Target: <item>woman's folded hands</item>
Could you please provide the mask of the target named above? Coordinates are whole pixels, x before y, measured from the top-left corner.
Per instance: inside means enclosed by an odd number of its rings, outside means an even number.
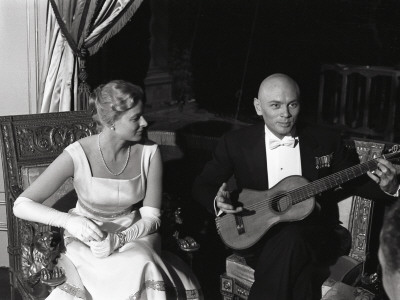
[[[95,257],[100,258],[104,258],[110,255],[111,254],[120,247],[120,240],[117,234],[112,233],[108,233],[106,237],[106,238],[101,241],[93,241],[89,242],[89,245],[92,253]]]

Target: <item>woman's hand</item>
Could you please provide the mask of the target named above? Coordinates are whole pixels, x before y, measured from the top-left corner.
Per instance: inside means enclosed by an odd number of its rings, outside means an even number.
[[[66,220],[64,228],[72,235],[85,243],[93,241],[102,241],[104,238],[104,234],[97,224],[90,220],[84,217],[80,216],[73,215],[69,215],[67,220]]]
[[[95,257],[100,258],[104,258],[108,256],[114,252],[115,250],[119,248],[120,242],[118,237],[117,234],[112,233],[108,233],[106,238],[104,240],[100,241],[93,241],[89,243],[91,251]]]

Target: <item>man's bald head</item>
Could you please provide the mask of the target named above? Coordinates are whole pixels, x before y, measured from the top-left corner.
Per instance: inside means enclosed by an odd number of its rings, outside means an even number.
[[[280,88],[285,90],[289,88],[294,89],[297,93],[298,98],[300,95],[300,90],[298,85],[292,78],[287,75],[280,73],[276,73],[271,75],[264,79],[260,85],[258,93],[258,99],[262,99],[265,94],[276,89],[276,88]]]
[[[274,74],[264,79],[259,88],[258,98],[254,98],[254,104],[257,114],[262,117],[268,129],[276,136],[281,139],[285,136],[294,134],[292,131],[296,123],[300,111],[299,92],[299,88],[296,82],[286,74]]]

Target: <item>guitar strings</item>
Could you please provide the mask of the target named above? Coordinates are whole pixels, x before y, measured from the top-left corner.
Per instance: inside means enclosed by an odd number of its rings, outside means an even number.
[[[259,208],[265,204],[264,202],[269,203],[275,204],[279,202],[283,198],[287,197],[289,200],[295,198],[302,198],[307,199],[312,194],[319,193],[315,191],[320,189],[317,188],[326,180],[332,184],[328,186],[331,188],[337,185],[337,181],[331,181],[338,177],[343,177],[340,175],[344,175],[350,173],[350,171],[355,171],[354,169],[362,169],[361,164],[353,167],[346,170],[343,170],[335,174],[329,176],[325,178],[319,179],[304,186],[296,187],[295,189],[282,193],[271,198],[266,199],[257,203],[247,206],[247,208]],[[355,174],[352,172],[354,177],[355,178],[365,173],[363,170],[359,170],[364,173],[359,174]],[[300,197],[291,197],[291,195],[298,193]],[[376,162],[374,161],[369,161],[370,165],[373,162],[376,167]]]
[[[319,186],[322,182],[327,181],[332,184],[332,179],[334,184],[334,185],[328,187],[332,188],[337,185],[337,177],[342,177],[341,175],[352,173],[353,177],[348,179],[353,179],[360,176],[364,174],[368,171],[377,166],[377,161],[374,159],[361,164],[356,165],[347,169],[343,170],[305,185],[306,186],[301,186],[289,191],[275,196],[271,198],[268,198],[251,205],[247,206],[246,209],[251,210],[256,210],[261,212],[264,210],[270,210],[270,204],[275,205],[280,201],[284,201],[283,203],[285,207],[289,207],[292,200],[291,194],[300,193],[298,194],[303,195],[303,199],[307,199],[316,194],[315,192]],[[222,223],[230,222],[233,219],[229,217],[232,214],[227,214],[219,218],[219,222]],[[399,153],[397,152],[386,155],[385,158],[388,160]],[[355,171],[361,171],[361,173],[355,173]],[[310,195],[307,191],[312,193]],[[287,198],[283,200],[283,198]]]

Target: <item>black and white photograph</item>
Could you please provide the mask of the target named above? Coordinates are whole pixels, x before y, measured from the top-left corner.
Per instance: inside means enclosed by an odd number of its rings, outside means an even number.
[[[393,0],[45,0],[0,0],[0,300],[400,300],[400,2]]]

